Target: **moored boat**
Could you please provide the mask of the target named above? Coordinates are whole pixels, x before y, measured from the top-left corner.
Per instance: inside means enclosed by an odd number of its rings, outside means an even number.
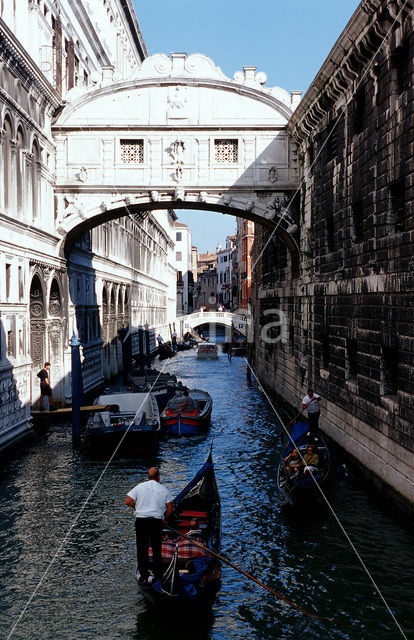
[[[212,409],[212,398],[207,392],[197,389],[193,389],[178,394],[168,402],[165,409],[161,414],[161,425],[164,431],[168,435],[193,435],[206,431],[210,425]]]
[[[198,344],[196,350],[196,359],[218,359],[218,346],[214,343],[204,342]]]
[[[114,450],[122,442],[119,448],[119,452],[127,455],[154,449],[160,438],[160,419],[158,405],[153,395],[149,393],[133,393],[129,392],[100,395],[95,401],[95,405],[107,405],[106,410],[97,412],[90,416],[87,423],[85,433],[87,446],[93,451]]]
[[[318,487],[326,481],[330,470],[330,454],[327,446],[321,435],[312,435],[308,422],[302,421],[295,424],[292,431],[291,437],[281,456],[277,473],[277,486],[287,502],[292,502],[301,496],[308,497],[320,494]],[[299,455],[295,458],[294,450],[298,451]]]
[[[220,586],[221,568],[219,560],[208,554],[208,549],[219,554],[221,534],[221,506],[211,453],[208,459],[182,491],[173,500],[174,511],[170,521],[171,526],[164,529],[162,545],[162,556],[165,570],[161,580],[153,581],[146,590],[162,601],[172,603],[206,600],[216,592]],[[180,537],[176,532],[184,534],[185,538]],[[139,574],[137,569],[135,576],[138,581]],[[197,529],[193,528],[195,521]],[[194,543],[201,544],[201,548]]]

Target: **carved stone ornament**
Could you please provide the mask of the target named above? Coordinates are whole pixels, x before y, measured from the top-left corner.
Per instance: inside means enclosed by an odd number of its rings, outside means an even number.
[[[255,204],[253,200],[248,200],[250,201],[247,201],[245,209],[250,212],[254,210]]]
[[[83,202],[79,198],[77,195],[68,194],[64,196],[65,209],[64,212],[64,219],[74,214],[78,215],[82,220],[86,219],[86,213],[84,212],[85,206]]]
[[[160,199],[160,195],[158,191],[151,191],[150,194],[151,200],[154,202],[158,202]]]
[[[87,170],[85,166],[82,166],[79,172],[75,174],[75,176],[76,180],[81,181],[79,182],[85,183],[87,179],[88,175],[88,174]]]
[[[183,179],[183,170],[181,166],[177,166],[174,171],[173,175],[173,179],[178,183]]]
[[[224,205],[229,206],[232,200],[232,196],[227,195],[223,195],[222,198]]]
[[[174,192],[174,200],[179,201],[183,201],[185,197],[185,191],[183,188],[177,187]]]
[[[207,202],[208,194],[206,191],[201,191],[199,195],[199,200],[204,203]]]
[[[268,180],[273,183],[277,181],[278,177],[277,167],[273,166],[269,168],[268,173]]]
[[[171,156],[173,162],[179,164],[183,164],[184,160],[185,142],[178,139],[171,143],[169,151],[169,155]]]
[[[100,205],[100,208],[102,212],[106,212],[108,208],[107,204],[103,201],[102,202]]]
[[[170,87],[168,96],[167,100],[170,111],[185,109],[184,108],[188,100],[187,93],[187,88],[182,86],[177,86],[173,87]]]

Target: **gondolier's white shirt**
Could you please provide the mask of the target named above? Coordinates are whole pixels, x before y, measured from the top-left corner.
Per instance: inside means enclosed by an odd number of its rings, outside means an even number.
[[[135,503],[135,518],[151,518],[163,519],[167,503],[172,502],[172,496],[170,492],[165,486],[154,480],[149,480],[134,487],[127,495],[133,499]]]
[[[319,411],[320,411],[320,396],[314,393],[311,399],[308,394],[303,398],[302,403],[303,406],[304,404],[307,408],[308,413],[315,413]]]

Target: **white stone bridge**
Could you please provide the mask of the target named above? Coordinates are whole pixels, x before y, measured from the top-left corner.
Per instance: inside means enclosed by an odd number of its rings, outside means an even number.
[[[145,59],[133,78],[126,80],[107,68],[91,88],[74,88],[68,95],[68,103],[56,119],[53,128],[57,149],[56,218],[61,239],[61,253],[67,253],[80,234],[111,219],[158,209],[199,209],[200,213],[214,211],[250,219],[274,229],[286,244],[291,254],[297,256],[297,223],[285,208],[298,186],[296,145],[290,139],[286,125],[299,100],[300,92],[288,93],[279,87],[265,88],[266,75],[252,67],[245,67],[230,79],[206,55],[174,53],[170,56],[158,54]]]
[[[182,337],[187,331],[191,331],[196,328],[206,324],[217,325],[222,325],[229,328],[229,330],[234,329],[246,337],[248,330],[248,316],[244,314],[225,311],[200,311],[187,315],[177,317],[176,324],[180,328],[177,332]]]

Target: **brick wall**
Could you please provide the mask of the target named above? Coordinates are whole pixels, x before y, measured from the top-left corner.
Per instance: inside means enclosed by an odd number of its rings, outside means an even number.
[[[289,129],[300,149],[302,185],[299,190],[301,199],[297,214],[300,224],[299,278],[292,270],[293,260],[286,260],[286,250],[267,240],[266,232],[256,232],[255,255],[260,256],[253,298],[256,324],[256,368],[262,380],[289,403],[297,406],[309,384],[323,396],[323,428],[378,480],[414,505],[414,467],[412,456],[414,449],[414,213],[413,205],[414,159],[414,29],[414,11],[412,3],[371,1],[362,2],[291,119]],[[264,308],[281,307],[285,315],[286,325],[277,344],[266,345],[260,337]]]

